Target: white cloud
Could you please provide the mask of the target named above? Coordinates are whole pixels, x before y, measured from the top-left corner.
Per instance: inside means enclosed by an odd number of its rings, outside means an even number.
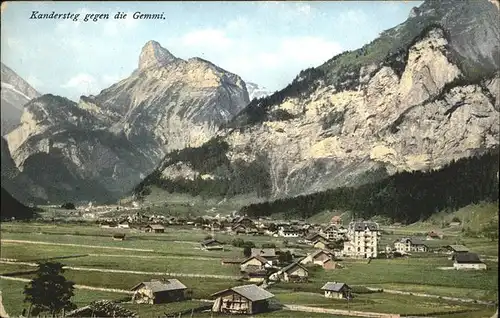
[[[102,90],[118,82],[122,79],[126,77],[126,75],[113,75],[105,74],[99,77],[96,77],[90,74],[84,73],[80,73],[69,79],[65,84],[61,85],[61,87],[67,90],[69,96],[77,100],[81,95],[93,95],[98,94]]]
[[[86,85],[95,83],[96,79],[91,75],[85,73],[81,73],[73,77],[66,82],[67,83],[61,86],[64,88],[72,88],[81,87],[82,85]]]
[[[232,45],[233,41],[227,37],[225,31],[217,29],[203,29],[199,30],[192,31],[182,36],[181,41],[182,44],[188,46],[192,46],[212,48],[226,48]]]

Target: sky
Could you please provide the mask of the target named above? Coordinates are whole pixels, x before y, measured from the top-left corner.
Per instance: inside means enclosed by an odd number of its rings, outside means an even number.
[[[140,51],[147,41],[155,40],[177,57],[184,59],[200,57],[242,77],[246,81],[255,83],[272,91],[282,89],[303,69],[319,65],[343,51],[356,49],[373,40],[382,32],[405,21],[412,7],[421,5],[422,1],[353,1],[221,2],[83,2],[16,2],[2,2],[1,60],[43,94],[48,93],[64,96],[77,101],[81,95],[97,94],[102,90],[127,77],[137,68]],[[34,10],[40,13],[80,13],[79,20],[30,19]],[[149,13],[164,13],[165,20],[142,20],[133,18],[134,12]],[[83,21],[85,15],[94,13],[109,14],[109,20]],[[113,19],[117,12],[127,13],[127,19]]]

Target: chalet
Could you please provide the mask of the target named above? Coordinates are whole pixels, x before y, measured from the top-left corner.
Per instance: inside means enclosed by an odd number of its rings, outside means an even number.
[[[273,261],[277,259],[278,257],[275,248],[252,248],[251,251],[251,256],[260,256],[269,261]]]
[[[308,270],[303,266],[299,263],[293,263],[281,269],[278,273],[278,275],[283,281],[288,282],[303,282],[307,281],[308,275]]]
[[[130,228],[130,225],[128,220],[123,220],[118,223],[118,228],[126,228],[126,229]]]
[[[343,238],[346,231],[343,230],[345,230],[341,225],[341,229],[340,227],[334,224],[331,224],[326,227],[322,229],[321,228],[320,234],[322,234],[326,239],[331,240],[338,240]]]
[[[309,254],[299,262],[304,265],[311,264],[315,264],[322,265],[324,261],[334,258],[334,257],[331,252],[324,250],[319,250],[317,251]]]
[[[301,235],[301,231],[293,227],[280,227],[278,233],[279,236],[284,237],[298,237]]]
[[[480,260],[478,255],[475,253],[464,252],[466,253],[462,253],[456,254],[454,261],[453,267],[457,270],[473,269],[474,270],[486,270],[487,268],[486,264],[485,264]]]
[[[232,221],[233,225],[235,225],[239,224],[245,226],[245,228],[255,228],[255,224],[254,221],[249,218],[245,216],[242,216]]]
[[[113,240],[119,240],[121,241],[125,240],[125,234],[120,233],[117,233],[113,234]]]
[[[157,304],[170,302],[184,300],[186,297],[185,292],[188,288],[177,279],[167,279],[163,280],[153,280],[139,283],[130,290],[134,292],[131,302],[136,303]]]
[[[255,314],[268,311],[269,309],[269,300],[274,297],[274,295],[254,284],[239,286],[217,292],[211,296],[216,298],[211,311],[216,312],[232,314]]]
[[[147,232],[160,233],[164,233],[165,229],[163,225],[157,224],[151,224],[147,226],[146,225],[145,231]]]
[[[306,242],[309,242],[307,243],[312,244],[318,240],[322,239],[323,240],[327,241],[327,238],[322,235],[323,234],[317,233],[313,233],[306,237]]]
[[[426,252],[428,251],[428,247],[422,240],[414,238],[403,238],[399,239],[394,242],[394,247],[396,251],[401,253],[416,252]]]
[[[202,241],[201,244],[200,243],[202,249],[207,250],[222,250],[224,249],[224,245],[222,242],[218,241],[215,239],[209,239]]]
[[[272,265],[272,262],[258,255],[254,256],[252,256],[241,262],[240,266],[240,270],[243,272],[259,270],[261,270]]]
[[[326,298],[345,299],[350,299],[352,298],[351,293],[351,288],[346,284],[344,283],[328,282],[320,289],[324,291],[324,295]]]

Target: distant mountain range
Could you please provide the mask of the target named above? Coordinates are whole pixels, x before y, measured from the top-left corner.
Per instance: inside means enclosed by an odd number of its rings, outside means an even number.
[[[113,201],[132,188],[154,169],[164,155],[170,151],[188,146],[197,146],[210,139],[221,125],[228,122],[248,104],[249,98],[245,83],[240,77],[200,58],[193,58],[186,61],[175,57],[157,42],[150,41],[144,45],[139,58],[138,67],[131,76],[102,91],[96,96],[82,96],[79,102],[75,103],[63,97],[46,94],[26,103],[20,125],[5,136],[9,148],[1,154],[11,158],[22,176],[31,180],[45,190],[44,199],[50,201]],[[13,181],[2,177],[2,185]]]
[[[2,136],[11,131],[18,125],[19,125],[24,105],[31,100],[40,96],[40,94],[23,79],[8,67],[1,62],[1,132]]]
[[[41,96],[6,81],[11,92],[18,91],[26,96],[20,124],[6,135],[2,145],[2,186],[16,198],[24,202],[43,200],[52,202],[113,201],[132,191],[137,196],[146,195],[153,184],[168,191],[223,197],[244,194],[259,200],[283,198],[347,186],[357,186],[385,179],[396,172],[437,169],[455,160],[488,152],[499,146],[500,74],[498,7],[488,0],[450,1],[424,1],[421,6],[413,8],[405,22],[381,33],[380,37],[357,50],[344,52],[317,67],[301,71],[287,87],[272,94],[265,89],[200,58],[179,59],[153,40],[145,44],[139,57],[138,68],[127,78],[105,89],[95,96],[82,96],[77,104],[65,98],[48,94]]]
[[[500,40],[499,9],[488,0],[448,1],[426,1],[420,6],[412,9],[406,21],[382,33],[377,39],[357,50],[345,52],[334,57],[320,66],[302,71],[287,87],[262,99],[254,100],[208,143],[202,146],[168,154],[156,170],[136,188],[136,195],[141,195],[152,184],[173,192],[202,193],[215,196],[231,196],[237,194],[249,194],[269,200],[317,192],[344,186],[357,186],[383,179],[399,171],[408,171],[437,169],[455,160],[487,152],[499,146],[500,58],[499,46]]]

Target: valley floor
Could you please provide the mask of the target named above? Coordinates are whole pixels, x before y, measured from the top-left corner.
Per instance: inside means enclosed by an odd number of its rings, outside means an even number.
[[[162,305],[141,305],[124,302],[123,306],[138,313],[142,317],[155,317],[168,313],[175,313],[197,307],[212,294],[220,290],[243,284],[238,265],[222,265],[221,259],[243,259],[242,249],[230,246],[227,251],[205,251],[200,249],[199,242],[211,233],[197,229],[169,227],[165,233],[157,234],[144,233],[134,229],[119,229],[127,235],[125,241],[113,241],[111,235],[118,230],[101,228],[94,224],[62,224],[9,222],[2,224],[0,275],[18,272],[9,278],[0,277],[0,285],[5,309],[11,317],[19,316],[27,306],[24,302],[23,287],[32,276],[37,261],[49,259],[61,262],[67,266],[65,273],[66,278],[81,286],[76,291],[73,300],[79,307],[98,299],[125,300],[131,287],[142,281],[165,276],[179,278],[193,293],[193,300]],[[427,253],[403,259],[374,259],[369,263],[365,260],[345,260],[341,262],[344,268],[327,271],[311,268],[308,283],[278,283],[267,288],[285,308],[279,311],[257,315],[261,317],[342,317],[326,313],[309,312],[310,307],[328,310],[343,310],[386,313],[411,316],[468,317],[475,318],[490,317],[495,313],[498,284],[498,262],[487,261],[488,271],[442,271],[439,267],[452,266],[446,255]],[[319,288],[328,281],[344,282],[354,287],[354,299],[349,302],[324,298]],[[497,243],[480,239],[468,239],[468,245],[481,248],[481,253],[493,259],[498,256]],[[273,243],[283,248],[283,238],[241,235],[237,238],[252,241],[259,247],[264,243]],[[387,230],[382,239],[389,242],[399,235],[403,229]],[[412,294],[393,294],[386,292],[373,292],[366,288],[404,291]],[[236,236],[216,233],[216,239],[230,243]],[[305,253],[310,252],[310,247],[297,244],[292,239],[288,239],[295,249],[300,249]],[[453,236],[448,236],[448,240],[438,240],[435,244],[444,245],[454,242]],[[195,313],[193,317],[210,317],[210,313]],[[436,297],[421,297],[416,295],[424,293]],[[455,297],[455,301],[437,297]],[[478,301],[467,302],[466,298]]]

